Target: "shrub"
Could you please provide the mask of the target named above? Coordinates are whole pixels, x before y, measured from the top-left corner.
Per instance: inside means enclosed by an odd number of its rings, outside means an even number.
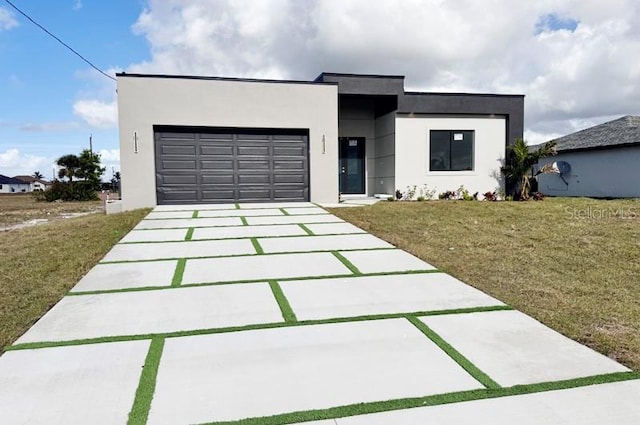
[[[485,202],[486,201],[496,201],[498,200],[498,196],[496,192],[495,191],[493,192],[489,191],[483,194]]]
[[[45,201],[52,202],[57,200],[68,201],[90,201],[98,199],[94,182],[88,181],[81,181],[65,182],[55,181],[50,188],[41,193]]]
[[[403,194],[400,190],[396,190],[395,195],[395,196],[397,200],[401,200],[403,198]]]

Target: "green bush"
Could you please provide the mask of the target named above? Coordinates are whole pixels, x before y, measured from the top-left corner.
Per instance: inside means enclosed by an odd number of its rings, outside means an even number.
[[[50,188],[38,195],[35,199],[42,199],[48,202],[52,202],[57,200],[68,201],[88,201],[97,200],[98,198],[95,188],[94,182],[88,181],[83,181],[63,182],[57,181],[52,184]]]

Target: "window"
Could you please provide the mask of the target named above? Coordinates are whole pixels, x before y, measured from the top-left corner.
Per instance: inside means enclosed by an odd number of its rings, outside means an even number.
[[[473,170],[473,161],[474,131],[431,130],[430,133],[430,158],[429,171],[468,171]]]

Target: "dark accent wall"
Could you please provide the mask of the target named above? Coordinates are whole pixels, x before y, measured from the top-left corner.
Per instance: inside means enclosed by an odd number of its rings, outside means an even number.
[[[406,93],[398,99],[398,113],[409,114],[419,114],[466,115],[505,115],[507,120],[507,143],[512,144],[516,138],[522,138],[524,129],[524,95],[462,94],[432,93]]]

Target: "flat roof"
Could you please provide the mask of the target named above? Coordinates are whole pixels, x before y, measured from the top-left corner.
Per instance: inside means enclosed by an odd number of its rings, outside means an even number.
[[[226,77],[208,76],[186,75],[154,74],[129,73],[122,72],[116,73],[116,77],[148,78],[177,79],[200,80],[226,81],[247,82],[269,83],[290,84],[300,84],[323,85],[337,85],[337,82],[308,81],[300,80],[286,80],[266,79],[248,78]]]

